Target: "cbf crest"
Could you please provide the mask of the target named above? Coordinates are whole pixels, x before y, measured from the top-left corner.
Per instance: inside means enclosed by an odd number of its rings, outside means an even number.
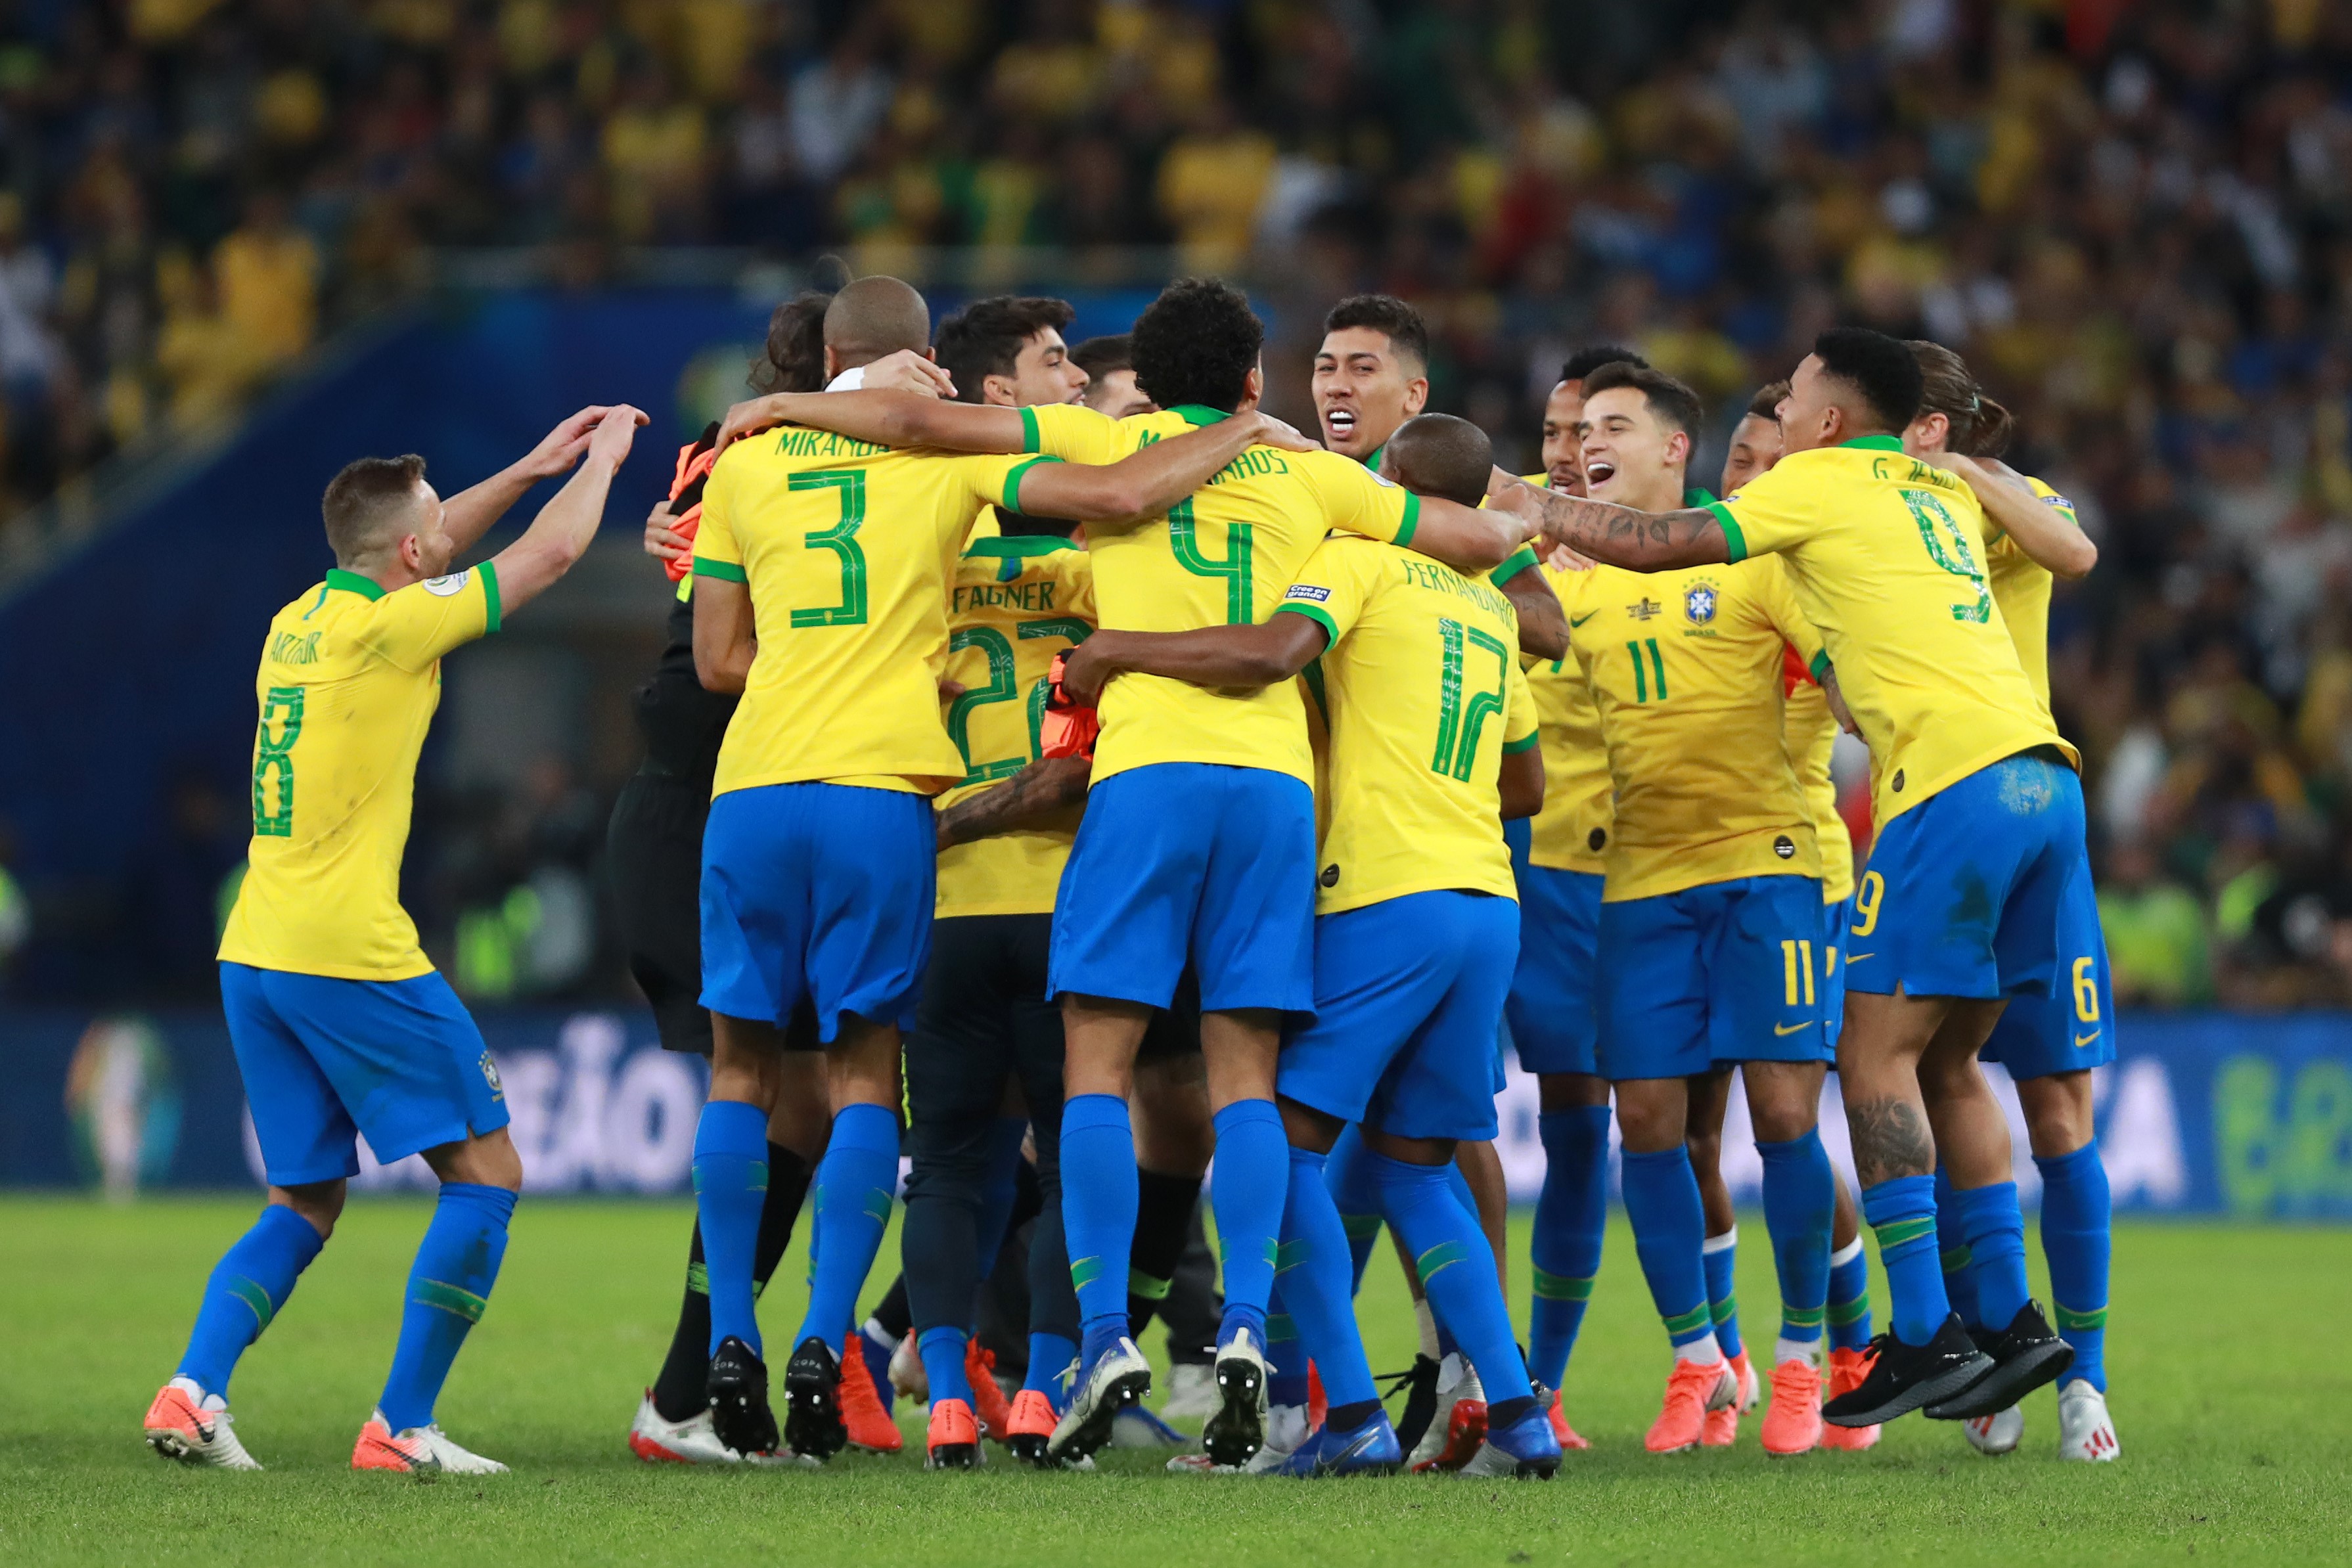
[[[1718,605],[1718,590],[1713,582],[1702,580],[1692,584],[1685,591],[1685,601],[1686,619],[1693,623],[1703,625],[1711,622],[1716,616]]]

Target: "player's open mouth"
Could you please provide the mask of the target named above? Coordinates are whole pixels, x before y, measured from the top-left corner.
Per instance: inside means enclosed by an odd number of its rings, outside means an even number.
[[[1356,426],[1357,419],[1352,410],[1345,408],[1332,408],[1325,410],[1322,416],[1328,431],[1335,438],[1344,438],[1352,434]]]
[[[1586,461],[1585,471],[1588,485],[1598,486],[1605,483],[1613,476],[1615,469],[1613,462],[1604,459]]]

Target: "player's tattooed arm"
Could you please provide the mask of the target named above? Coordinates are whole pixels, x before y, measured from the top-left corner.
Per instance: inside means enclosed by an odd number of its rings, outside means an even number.
[[[1297,451],[1313,448],[1296,430],[1278,420],[1253,410],[1157,443],[1110,465],[1048,463],[1024,465],[1008,504],[1025,515],[1072,519],[1088,523],[1089,538],[1121,533],[1161,516],[1255,444]]]
[[[1517,613],[1520,653],[1535,658],[1549,660],[1562,658],[1569,650],[1569,624],[1557,593],[1540,570],[1529,568],[1518,571],[1499,586]]]
[[[1658,571],[1691,566],[1726,563],[1729,559],[1728,542],[1716,516],[1704,508],[1688,508],[1653,514],[1601,501],[1538,489],[1521,483],[1505,488],[1494,497],[1493,507],[1507,509],[1538,523],[1544,538],[1591,560],[1640,571]]]
[[[744,435],[783,423],[832,432],[857,440],[896,447],[926,446],[967,453],[1017,455],[1024,449],[1025,434],[1020,409],[951,402],[912,391],[858,390],[836,392],[778,393],[730,406],[716,442],[720,450]]]
[[[2034,492],[2020,474],[1996,459],[1976,459],[1948,453],[1929,454],[1923,460],[1957,475],[1968,483],[1990,518],[2032,559],[2058,577],[2072,580],[2084,576],[2097,564],[2097,547],[2083,530]]]
[[[1098,702],[1103,686],[1115,675],[1129,673],[1154,674],[1206,687],[1260,688],[1294,676],[1324,650],[1329,638],[1322,623],[1306,615],[1277,612],[1260,624],[1208,628],[1180,632],[1097,632],[1071,651],[1064,667],[1063,688],[1073,700],[1085,704]]]
[[[1003,782],[965,799],[938,816],[937,846],[941,850],[992,835],[1016,831],[1058,816],[1084,800],[1090,778],[1091,759],[1084,757],[1049,758],[1027,765]]]
[[[1405,548],[1449,565],[1467,577],[1486,575],[1534,535],[1528,520],[1517,513],[1470,507],[1423,493],[1419,497],[1418,520]]]
[[[1866,1188],[1889,1179],[1933,1173],[1937,1160],[1934,1142],[1923,1107],[1916,1102],[1895,1097],[1886,1097],[1847,1105],[1849,1132],[1859,1182]]]

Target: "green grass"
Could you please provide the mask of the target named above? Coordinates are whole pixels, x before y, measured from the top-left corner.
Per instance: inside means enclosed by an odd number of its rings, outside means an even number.
[[[253,1212],[247,1200],[155,1201],[117,1209],[81,1200],[0,1199],[0,1559],[10,1563],[153,1562],[352,1563],[734,1563],[949,1568],[969,1563],[2054,1563],[2352,1561],[2352,1375],[2325,1344],[2341,1334],[2352,1290],[2352,1231],[2130,1224],[2116,1235],[2112,1387],[2126,1457],[2104,1468],[2056,1462],[2053,1396],[2030,1400],[2025,1448],[2002,1461],[1973,1457],[1952,1427],[1907,1419],[1872,1453],[1768,1461],[1748,1422],[1738,1449],[1662,1460],[1640,1448],[1665,1370],[1664,1349],[1620,1223],[1567,1392],[1573,1420],[1596,1445],[1549,1485],[1422,1479],[1310,1484],[1164,1476],[1157,1456],[1108,1454],[1103,1475],[1035,1475],[1000,1462],[978,1476],[925,1474],[914,1421],[905,1457],[846,1457],[824,1472],[698,1471],[638,1465],[622,1441],[635,1399],[667,1343],[688,1216],[684,1205],[527,1202],[491,1308],[459,1363],[440,1407],[453,1436],[514,1466],[512,1476],[426,1486],[345,1469],[352,1439],[375,1396],[394,1333],[400,1282],[427,1212],[421,1200],[360,1202],[236,1381],[240,1435],[270,1469],[259,1476],[192,1472],[157,1461],[139,1442],[139,1416],[178,1354],[205,1272]],[[1377,1259],[1364,1307],[1376,1366],[1408,1359],[1412,1327],[1394,1268]],[[1769,1336],[1774,1291],[1761,1222],[1749,1225],[1741,1281],[1750,1326]],[[789,1260],[764,1307],[772,1335],[798,1316],[799,1262]]]

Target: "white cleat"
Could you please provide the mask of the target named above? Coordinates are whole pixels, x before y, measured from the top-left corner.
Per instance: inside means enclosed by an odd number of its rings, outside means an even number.
[[[1750,1359],[1744,1354],[1739,1359],[1736,1369],[1738,1374],[1738,1394],[1735,1407],[1737,1415],[1743,1416],[1750,1413],[1759,1406],[1761,1396],[1760,1379]]]
[[[2065,1383],[2059,1394],[2060,1437],[2059,1456],[2063,1461],[2110,1462],[2119,1458],[2120,1445],[2102,1393],[2082,1378]]]
[[[450,1438],[436,1423],[423,1428],[411,1428],[400,1435],[404,1437],[422,1439],[439,1461],[441,1472],[446,1475],[486,1475],[509,1473],[509,1468],[505,1464],[471,1452]]]
[[[208,1395],[190,1378],[175,1376],[157,1394],[144,1420],[145,1442],[160,1455],[185,1464],[238,1470],[259,1470],[264,1468],[250,1456],[235,1435],[232,1418],[222,1397]]]
[[[629,1432],[628,1446],[635,1456],[647,1463],[734,1464],[742,1458],[718,1438],[709,1408],[699,1409],[684,1422],[672,1422],[663,1417],[656,1407],[651,1389],[646,1391]]]
[[[1276,1472],[1286,1460],[1313,1436],[1305,1406],[1270,1405],[1264,1444],[1244,1465],[1221,1465],[1205,1453],[1190,1453],[1171,1458],[1164,1468],[1171,1473],[1210,1475],[1265,1474]]]
[[[1162,1418],[1171,1421],[1190,1418],[1204,1418],[1218,1406],[1218,1400],[1213,1367],[1206,1364],[1187,1363],[1171,1365],[1167,1379],[1169,1395],[1160,1412]]]
[[[1969,1445],[1979,1452],[1990,1456],[2008,1455],[2018,1448],[2023,1436],[2024,1423],[2021,1408],[2013,1406],[1990,1416],[1968,1418],[1962,1424],[1964,1434]]]
[[[928,1375],[915,1343],[917,1336],[911,1333],[903,1336],[892,1352],[887,1367],[887,1375],[898,1396],[919,1406],[928,1406],[929,1400]]]
[[[1457,1352],[1448,1354],[1440,1364],[1435,1415],[1406,1463],[1407,1471],[1416,1471],[1423,1465],[1435,1461],[1453,1442],[1454,1406],[1465,1400],[1484,1404],[1486,1398],[1481,1382],[1466,1359]]]
[[[1046,1445],[1046,1458],[1055,1466],[1067,1466],[1090,1456],[1110,1439],[1118,1410],[1139,1402],[1150,1387],[1150,1368],[1129,1337],[1122,1336],[1084,1375],[1065,1414]]]

